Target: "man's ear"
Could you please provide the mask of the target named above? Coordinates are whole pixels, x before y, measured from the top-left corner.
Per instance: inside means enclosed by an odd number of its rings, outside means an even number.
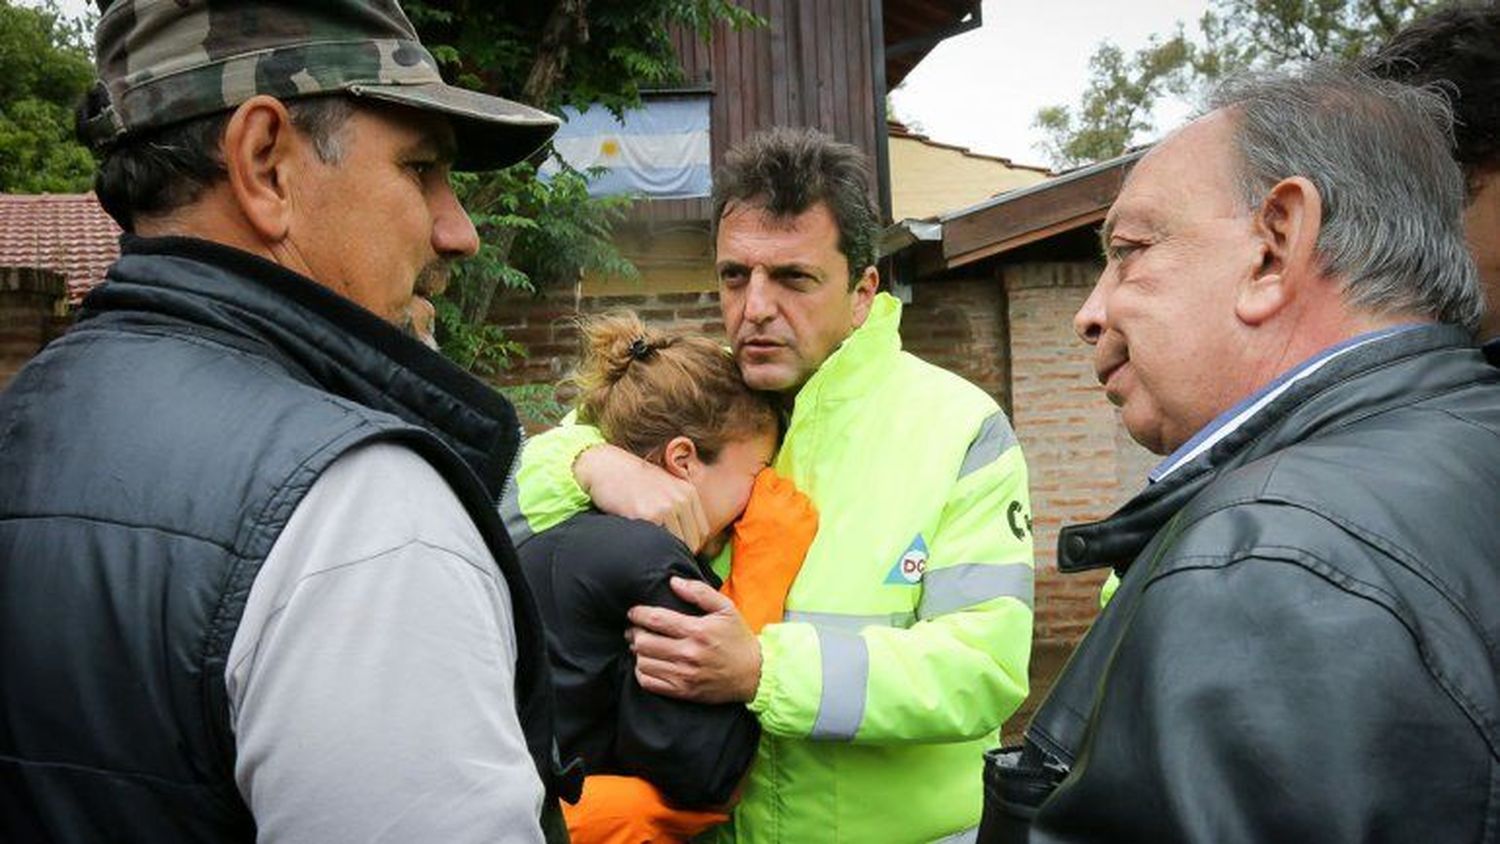
[[[851,294],[853,298],[852,309],[852,325],[856,328],[861,327],[868,317],[870,308],[879,286],[879,276],[877,268],[873,265],[866,268],[852,289]]]
[[[227,124],[222,143],[223,156],[230,190],[245,219],[263,239],[271,244],[285,239],[290,228],[292,205],[288,184],[300,140],[297,136],[285,105],[274,97],[259,94],[238,107]]]
[[[700,464],[695,443],[687,436],[678,436],[671,439],[662,449],[661,460],[664,469],[675,477],[688,481]]]
[[[1280,313],[1296,299],[1304,286],[1322,282],[1317,260],[1316,245],[1321,228],[1321,197],[1315,185],[1304,177],[1292,177],[1281,181],[1271,188],[1255,217],[1255,231],[1260,243],[1261,263],[1241,286],[1236,302],[1236,316],[1247,325],[1258,325]]]

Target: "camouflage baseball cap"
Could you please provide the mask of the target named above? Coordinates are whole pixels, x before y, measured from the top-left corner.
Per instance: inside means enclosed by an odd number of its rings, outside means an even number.
[[[457,168],[482,170],[505,166],[525,158],[549,139],[560,123],[553,115],[515,102],[444,84],[434,57],[419,43],[415,30],[395,0],[99,0],[103,11],[95,34],[98,78],[80,121],[80,136],[96,150],[105,150],[138,133],[234,108],[258,93],[284,99],[334,93],[445,114],[451,119],[458,141]]]

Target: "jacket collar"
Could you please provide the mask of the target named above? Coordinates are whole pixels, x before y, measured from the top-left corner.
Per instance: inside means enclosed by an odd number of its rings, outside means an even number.
[[[832,353],[799,391],[795,403],[796,408],[863,394],[888,370],[890,361],[901,349],[899,330],[902,308],[901,303],[887,292],[874,296],[866,321],[858,328]]]
[[[497,499],[520,443],[520,427],[512,407],[499,393],[367,310],[300,275],[249,253],[209,241],[180,237],[148,238],[122,236],[122,257],[109,270],[107,280],[86,298],[77,331],[117,324],[173,322],[186,331],[205,332],[248,351],[277,361],[299,380],[372,409],[387,413],[432,432],[458,453]]]
[[[1222,473],[1306,439],[1358,412],[1363,415],[1411,401],[1417,380],[1427,389],[1442,388],[1472,377],[1474,370],[1468,365],[1444,366],[1423,355],[1440,350],[1455,351],[1464,362],[1472,363],[1477,355],[1468,334],[1456,326],[1432,325],[1405,331],[1350,351],[1286,391],[1232,433],[1158,483],[1150,485],[1112,515],[1101,521],[1065,527],[1059,533],[1057,555],[1059,571],[1071,573],[1110,566],[1122,574],[1164,524]],[[1411,368],[1421,372],[1377,378],[1379,373]]]

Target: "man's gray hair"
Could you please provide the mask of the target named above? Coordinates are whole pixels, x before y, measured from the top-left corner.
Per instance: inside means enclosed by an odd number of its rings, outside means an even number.
[[[94,190],[101,205],[126,232],[133,232],[138,219],[169,214],[197,200],[207,188],[227,175],[220,145],[233,111],[225,111],[180,123],[130,139],[106,152],[95,176]],[[317,95],[289,100],[285,104],[294,126],[309,137],[319,160],[326,164],[340,164],[344,154],[345,127],[357,108],[352,99],[343,95]]]
[[[1410,314],[1475,329],[1483,310],[1482,290],[1463,233],[1464,179],[1450,152],[1452,113],[1446,99],[1439,93],[1370,77],[1348,68],[1318,62],[1295,71],[1245,75],[1228,80],[1209,97],[1209,110],[1227,109],[1234,120],[1242,192],[1251,209],[1258,209],[1275,183],[1287,178],[1304,176],[1316,186],[1324,206],[1317,248],[1324,273],[1342,280],[1349,305],[1384,314]]]

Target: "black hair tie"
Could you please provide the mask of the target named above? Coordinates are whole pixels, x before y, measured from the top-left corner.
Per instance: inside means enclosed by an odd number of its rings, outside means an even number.
[[[643,361],[649,358],[654,349],[648,343],[644,337],[638,337],[631,342],[628,350],[632,358],[637,361]]]

